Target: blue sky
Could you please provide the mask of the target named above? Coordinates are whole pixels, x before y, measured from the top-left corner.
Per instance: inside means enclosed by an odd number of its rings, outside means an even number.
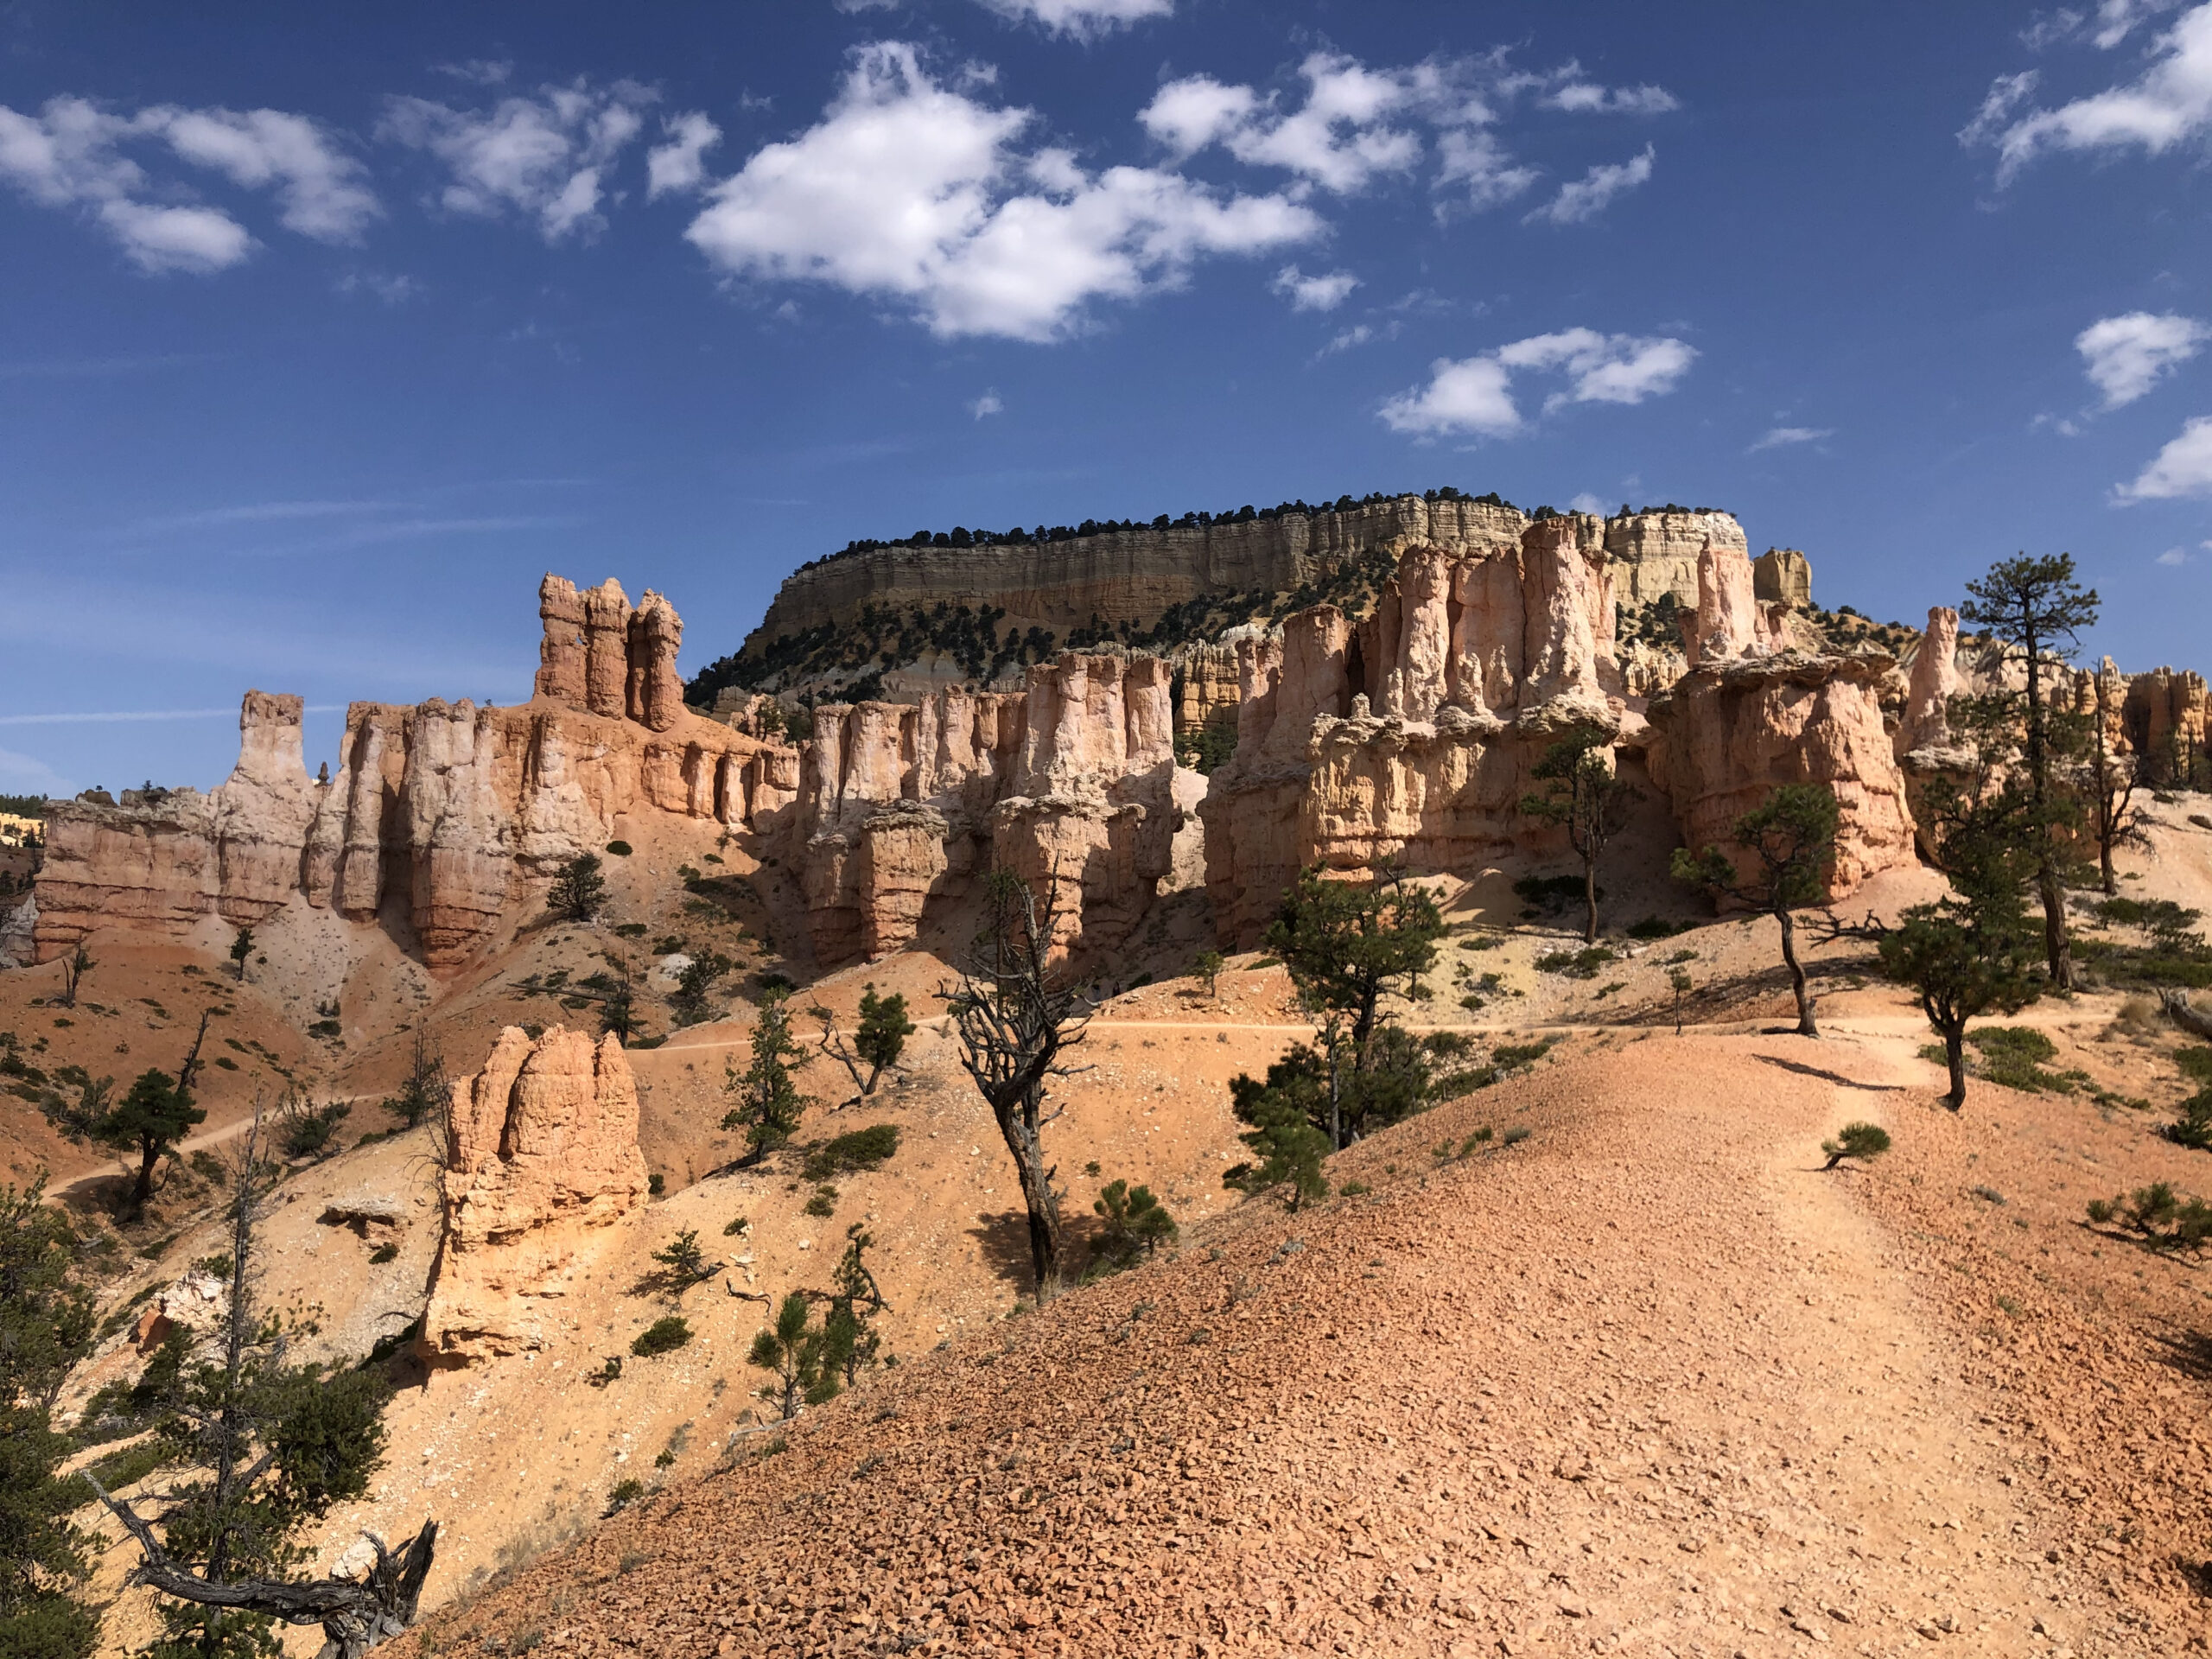
[[[346,701],[527,696],[541,572],[665,591],[686,618],[685,672],[736,646],[791,567],[861,536],[1128,517],[1451,483],[1529,505],[1678,502],[1735,510],[1754,543],[1806,549],[1822,601],[1914,620],[1998,556],[2069,549],[2107,601],[2093,645],[2133,668],[2212,658],[2212,4],[2077,0],[2075,5],[1439,4],[1234,0],[773,0],[773,3],[155,7],[9,0],[0,25],[0,791],[220,780],[245,686],[307,696],[310,761],[330,757]]]

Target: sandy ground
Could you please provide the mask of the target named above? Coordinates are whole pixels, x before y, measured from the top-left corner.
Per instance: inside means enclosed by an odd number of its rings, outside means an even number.
[[[1212,1652],[1781,1654],[1821,1643],[1862,1652],[2165,1654],[2202,1642],[2202,1604],[2171,1557],[2202,1548],[2203,1376],[2161,1370],[2136,1318],[2113,1309],[2102,1333],[2117,1393],[2069,1412],[2040,1402],[2077,1389],[2073,1322],[2103,1290],[2075,1256],[2158,1278],[2190,1271],[2094,1240],[2057,1208],[1997,1248],[2050,1249],[2049,1339],[1994,1343],[1983,1329],[1990,1287],[1958,1268],[1952,1238],[1998,1224],[1958,1177],[1970,1168],[2012,1179],[2019,1118],[2050,1107],[1991,1090],[1963,1119],[1943,1113],[1887,1038],[1611,1040],[1355,1147],[1333,1172],[1376,1189],[1294,1217],[1259,1204],[1188,1236],[1180,1258],[1104,1283],[878,1377],[700,1481],[681,1483],[488,1597],[431,1621],[420,1651],[587,1653]],[[1862,1116],[1890,1122],[1899,1148],[1870,1173],[1821,1173],[1821,1137]],[[1481,1125],[1531,1129],[1516,1147],[1440,1159]],[[2110,1471],[2126,1439],[2170,1450]],[[2069,1140],[2095,1119],[2068,1106]]]

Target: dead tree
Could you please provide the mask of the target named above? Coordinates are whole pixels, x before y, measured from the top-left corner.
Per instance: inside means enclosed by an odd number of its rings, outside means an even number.
[[[2212,1041],[2212,1017],[2198,1013],[2192,1006],[2186,992],[2170,988],[2161,992],[2162,1007],[2168,1017],[2184,1031],[2208,1041]]]
[[[267,1617],[294,1625],[321,1624],[327,1638],[315,1659],[360,1659],[377,1646],[407,1631],[416,1622],[421,1593],[434,1560],[439,1524],[431,1519],[395,1554],[377,1534],[364,1533],[377,1555],[365,1577],[358,1580],[335,1578],[300,1583],[254,1580],[228,1584],[211,1581],[175,1564],[128,1502],[110,1496],[87,1469],[84,1477],[141,1548],[142,1559],[127,1580],[181,1600]]]
[[[1062,1290],[1065,1240],[1058,1192],[1041,1146],[1041,1130],[1061,1114],[1043,1110],[1049,1079],[1084,1070],[1062,1065],[1062,1053],[1079,1044],[1094,1005],[1052,959],[1057,901],[1057,871],[1047,876],[1047,897],[1042,905],[1026,881],[1001,870],[988,878],[986,925],[960,965],[958,987],[938,993],[946,1002],[961,1045],[963,1064],[989,1106],[1015,1164],[1027,1211],[1033,1265],[1040,1306]]]

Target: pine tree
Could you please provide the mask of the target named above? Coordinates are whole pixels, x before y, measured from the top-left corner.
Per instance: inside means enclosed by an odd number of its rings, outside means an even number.
[[[823,1324],[813,1320],[810,1296],[804,1291],[789,1294],[779,1307],[774,1324],[757,1332],[748,1355],[748,1363],[772,1373],[776,1380],[757,1390],[757,1396],[776,1407],[785,1421],[797,1416],[802,1404],[821,1403],[841,1392],[842,1356]]]
[[[1239,1137],[1255,1158],[1224,1172],[1224,1185],[1250,1195],[1287,1185],[1289,1207],[1294,1213],[1304,1203],[1326,1196],[1330,1185],[1323,1172],[1323,1160],[1333,1148],[1328,1132],[1319,1125],[1333,1112],[1321,1057],[1301,1044],[1269,1068],[1264,1082],[1241,1074],[1230,1083],[1234,1116],[1250,1128]]]
[[[383,1460],[382,1408],[391,1390],[380,1374],[371,1370],[326,1373],[321,1365],[289,1363],[286,1332],[257,1303],[256,1230],[276,1173],[257,1121],[232,1160],[229,1297],[213,1358],[178,1364],[158,1388],[163,1415],[156,1436],[176,1467],[156,1522],[142,1519],[130,1502],[99,1493],[142,1550],[136,1577],[158,1592],[164,1633],[146,1652],[149,1659],[265,1659],[282,1651],[274,1634],[276,1623],[322,1623],[330,1653],[349,1659],[410,1624],[437,1535],[434,1522],[396,1555],[376,1540],[378,1560],[366,1581],[291,1579],[313,1554],[296,1536],[339,1503],[362,1497]]]
[[[603,862],[596,854],[582,853],[563,866],[548,891],[548,912],[558,918],[588,923],[595,918],[607,901],[606,883],[601,873]]]
[[[909,1016],[905,996],[897,993],[880,998],[871,985],[865,988],[859,1006],[860,1019],[854,1046],[859,1056],[871,1069],[861,1090],[864,1096],[872,1094],[882,1072],[898,1062],[906,1041],[917,1029]]]
[[[92,1351],[95,1325],[93,1297],[78,1276],[81,1247],[65,1211],[45,1205],[43,1173],[24,1192],[0,1187],[0,1654],[50,1659],[81,1659],[97,1646],[100,1617],[73,1593],[89,1575],[92,1537],[67,1517],[82,1499],[82,1486],[54,1472],[76,1447],[52,1427],[53,1405],[72,1366]]]
[[[1583,865],[1586,906],[1585,944],[1595,944],[1599,930],[1597,868],[1609,842],[1625,825],[1629,812],[1641,793],[1619,778],[1613,765],[1611,736],[1592,728],[1583,728],[1548,747],[1531,774],[1546,784],[1544,791],[1526,796],[1520,805],[1522,813],[1565,826],[1569,843]]]
[[[742,1128],[747,1135],[748,1164],[790,1143],[811,1099],[799,1091],[791,1072],[802,1052],[791,1031],[786,992],[778,988],[763,994],[757,1022],[751,1034],[752,1063],[742,1074],[726,1062],[726,1090],[736,1099],[721,1124],[725,1130]]]
[[[418,1127],[427,1116],[445,1108],[449,1088],[441,1054],[432,1046],[428,1029],[418,1023],[413,1033],[410,1045],[409,1072],[396,1093],[383,1103],[384,1109],[396,1116],[410,1129]]]
[[[1400,871],[1384,870],[1366,883],[1333,879],[1315,864],[1287,892],[1264,941],[1283,961],[1305,1006],[1319,1017],[1319,1039],[1326,1053],[1330,1111],[1323,1122],[1332,1149],[1342,1149],[1358,1132],[1358,1118],[1378,1057],[1377,1035],[1388,1020],[1381,1002],[1387,991],[1412,995],[1436,958],[1435,944],[1446,931],[1433,897],[1423,888],[1406,884]]]
[[[1161,1243],[1171,1242],[1178,1236],[1178,1224],[1147,1185],[1131,1186],[1124,1179],[1107,1183],[1094,1203],[1094,1211],[1105,1223],[1097,1251],[1098,1261],[1113,1268],[1131,1265],[1140,1254],[1149,1257]]]
[[[1840,812],[1835,795],[1825,787],[1810,785],[1783,785],[1774,789],[1762,805],[1736,819],[1732,840],[1747,855],[1741,863],[1713,846],[1694,856],[1688,849],[1676,849],[1672,864],[1675,879],[1702,886],[1773,916],[1779,923],[1783,957],[1791,979],[1799,1018],[1798,1034],[1818,1038],[1814,1001],[1795,948],[1795,911],[1815,904],[1822,894],[1825,874],[1833,858]]]
[[[881,1338],[873,1322],[887,1307],[871,1269],[866,1264],[864,1253],[875,1241],[857,1222],[848,1228],[849,1245],[836,1268],[823,1325],[829,1361],[841,1373],[847,1388],[855,1384],[859,1371],[877,1362]]]
[[[162,1158],[207,1116],[192,1104],[191,1095],[175,1078],[158,1070],[149,1070],[139,1077],[126,1095],[100,1122],[93,1136],[104,1144],[139,1154],[139,1167],[126,1205],[129,1214],[141,1213],[151,1195],[155,1172]]]
[[[2035,854],[2037,885],[2043,909],[2046,964],[2053,986],[2070,990],[2074,978],[2065,921],[2063,836],[2069,829],[2072,812],[2057,787],[2050,716],[2044,687],[2054,664],[2068,661],[2077,647],[2079,630],[2094,626],[2101,609],[2097,593],[2080,588],[2070,554],[2031,558],[2024,554],[1993,564],[1985,576],[1967,583],[1968,601],[1960,607],[1961,620],[1983,628],[2024,667],[2024,690],[2018,703]]]

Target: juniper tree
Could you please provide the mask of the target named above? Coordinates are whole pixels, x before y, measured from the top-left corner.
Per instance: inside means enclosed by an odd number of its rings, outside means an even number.
[[[709,999],[716,982],[734,970],[737,964],[727,955],[710,950],[702,950],[679,971],[677,987],[669,998],[674,1024],[679,1027],[700,1024],[715,1017],[715,1011]]]
[[[1799,1020],[1798,1034],[1817,1038],[1819,1033],[1806,976],[1795,949],[1795,911],[1815,904],[1821,896],[1825,873],[1833,857],[1840,811],[1834,794],[1824,786],[1786,784],[1773,790],[1761,806],[1735,820],[1732,841],[1746,855],[1741,861],[1710,845],[1699,855],[1678,848],[1672,861],[1675,879],[1703,887],[1773,916],[1779,923],[1783,959],[1791,979]]]
[[[679,1299],[686,1289],[714,1275],[715,1270],[699,1243],[696,1230],[683,1230],[665,1248],[652,1252],[652,1259],[661,1265],[658,1277],[672,1295]]]
[[[275,1624],[321,1624],[328,1656],[353,1659],[411,1624],[436,1541],[434,1521],[396,1554],[372,1535],[377,1559],[365,1580],[291,1578],[314,1554],[296,1536],[339,1503],[362,1497],[383,1460],[382,1408],[391,1391],[380,1373],[368,1370],[326,1373],[321,1365],[289,1363],[286,1332],[258,1304],[255,1232],[276,1173],[257,1120],[232,1162],[228,1299],[211,1358],[180,1365],[166,1387],[156,1441],[176,1468],[165,1490],[163,1512],[150,1522],[86,1477],[141,1550],[130,1579],[156,1591],[163,1634],[146,1652],[156,1659],[275,1655]]]
[[[607,900],[606,882],[601,873],[603,862],[597,855],[584,852],[563,865],[549,889],[547,901],[549,913],[561,919],[587,923],[595,918]]]
[[[82,1248],[65,1210],[46,1205],[42,1173],[25,1192],[0,1187],[0,1653],[48,1659],[82,1659],[97,1645],[100,1616],[77,1596],[89,1573],[92,1537],[67,1518],[81,1497],[82,1488],[57,1476],[56,1470],[76,1450],[73,1441],[53,1430],[52,1408],[72,1367],[92,1351],[96,1325],[92,1295],[79,1277]]]
[[[736,1101],[721,1122],[724,1130],[744,1129],[748,1149],[745,1161],[751,1164],[790,1143],[811,1099],[798,1090],[791,1068],[803,1052],[791,1033],[786,1002],[788,994],[779,988],[764,993],[750,1039],[752,1063],[742,1074],[726,1061],[725,1089]]]
[[[1611,736],[1595,728],[1585,727],[1548,747],[1531,774],[1547,785],[1541,792],[1525,796],[1520,806],[1522,813],[1565,827],[1570,846],[1582,862],[1586,906],[1585,944],[1595,944],[1599,931],[1597,868],[1609,842],[1625,825],[1629,811],[1641,793],[1619,778],[1614,766]]]
[[[2050,715],[2044,687],[2053,664],[2068,661],[2078,645],[2078,632],[2094,624],[2101,610],[2097,594],[2079,586],[2070,554],[2031,558],[2024,554],[1993,564],[1984,576],[1967,583],[1968,601],[1960,607],[1961,620],[1981,628],[2024,667],[2024,694],[2018,700],[2024,766],[2031,812],[2037,890],[2043,909],[2045,961],[2052,984],[2070,990],[2074,977],[2065,920],[2062,835],[2070,815],[2056,785]]]
[[[940,991],[952,1019],[963,1065],[991,1110],[1014,1163],[1027,1214],[1033,1271],[1040,1306],[1063,1289],[1065,1240],[1058,1192],[1042,1146],[1042,1130],[1061,1115],[1044,1109],[1051,1078],[1071,1073],[1061,1057],[1081,1042],[1092,1005],[1053,959],[1058,883],[1048,876],[1044,902],[1020,877],[1001,869],[987,878],[985,925],[958,967],[958,985]]]
[[[255,947],[254,930],[250,926],[240,926],[237,931],[228,953],[229,958],[233,963],[236,976],[242,984],[245,979],[247,963]]]

